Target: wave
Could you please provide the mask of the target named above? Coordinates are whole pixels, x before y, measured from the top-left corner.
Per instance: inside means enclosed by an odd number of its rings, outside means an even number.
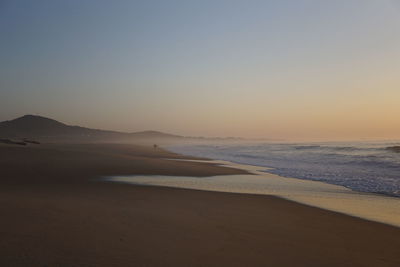
[[[382,148],[365,147],[347,146],[341,146],[321,145],[297,145],[292,147],[297,150],[324,150],[343,151],[359,151],[374,150],[378,150]]]
[[[299,150],[303,150],[303,149],[305,150],[319,148],[322,146],[318,145],[305,145],[307,146],[302,145],[300,146],[294,146],[295,149]]]
[[[387,149],[385,150],[388,150],[392,152],[399,153],[400,153],[400,146],[390,146],[385,148]]]
[[[349,151],[360,150],[360,148],[348,146],[340,146],[336,147],[331,148],[333,149],[343,151]]]
[[[335,144],[331,143],[309,144],[264,144],[238,145],[220,145],[216,149],[215,145],[188,145],[173,147],[172,151],[184,154],[209,158],[232,161],[239,163],[274,168],[270,171],[282,176],[304,179],[316,180],[344,186],[357,191],[368,192],[377,192],[400,196],[400,146],[395,143],[347,143]]]

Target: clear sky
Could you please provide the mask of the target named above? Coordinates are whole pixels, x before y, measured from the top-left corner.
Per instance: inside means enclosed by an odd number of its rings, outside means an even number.
[[[326,1],[314,0],[238,1],[232,0],[192,1],[188,0],[132,1],[57,0],[39,1],[0,0],[0,120],[10,119],[26,114],[36,114],[51,117],[69,124],[98,128],[131,131],[154,129],[184,135],[260,137],[294,139],[331,139],[400,138],[400,0],[344,0]]]

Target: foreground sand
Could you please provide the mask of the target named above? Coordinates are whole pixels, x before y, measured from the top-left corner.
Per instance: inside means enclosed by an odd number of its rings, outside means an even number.
[[[275,197],[199,191],[156,187],[144,187],[100,182],[98,178],[103,176],[133,174],[156,174],[202,176],[239,173],[243,171],[202,163],[169,161],[162,158],[183,158],[172,153],[140,146],[108,145],[43,145],[36,147],[19,147],[2,145],[0,149],[0,266],[322,266],[400,266],[400,229],[302,205]]]

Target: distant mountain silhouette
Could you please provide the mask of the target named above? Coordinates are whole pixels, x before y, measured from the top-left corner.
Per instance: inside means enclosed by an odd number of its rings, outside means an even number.
[[[33,115],[26,115],[16,119],[8,121],[0,122],[0,138],[16,138],[20,139],[27,138],[35,138],[40,140],[59,141],[91,141],[95,142],[100,141],[133,141],[139,139],[171,139],[184,138],[181,136],[175,135],[154,131],[146,131],[130,133],[86,128],[84,127],[67,125],[58,121],[44,117]]]

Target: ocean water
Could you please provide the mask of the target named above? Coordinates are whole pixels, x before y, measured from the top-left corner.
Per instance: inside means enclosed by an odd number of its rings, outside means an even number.
[[[330,142],[328,143],[264,143],[222,144],[218,145],[212,144],[195,144],[175,145],[167,148],[171,151],[182,154],[246,164],[266,167],[265,171],[281,176],[325,182],[346,187],[355,191],[373,193],[380,193],[392,196],[400,197],[400,153],[391,147],[399,146],[400,142],[358,142],[344,143]]]

